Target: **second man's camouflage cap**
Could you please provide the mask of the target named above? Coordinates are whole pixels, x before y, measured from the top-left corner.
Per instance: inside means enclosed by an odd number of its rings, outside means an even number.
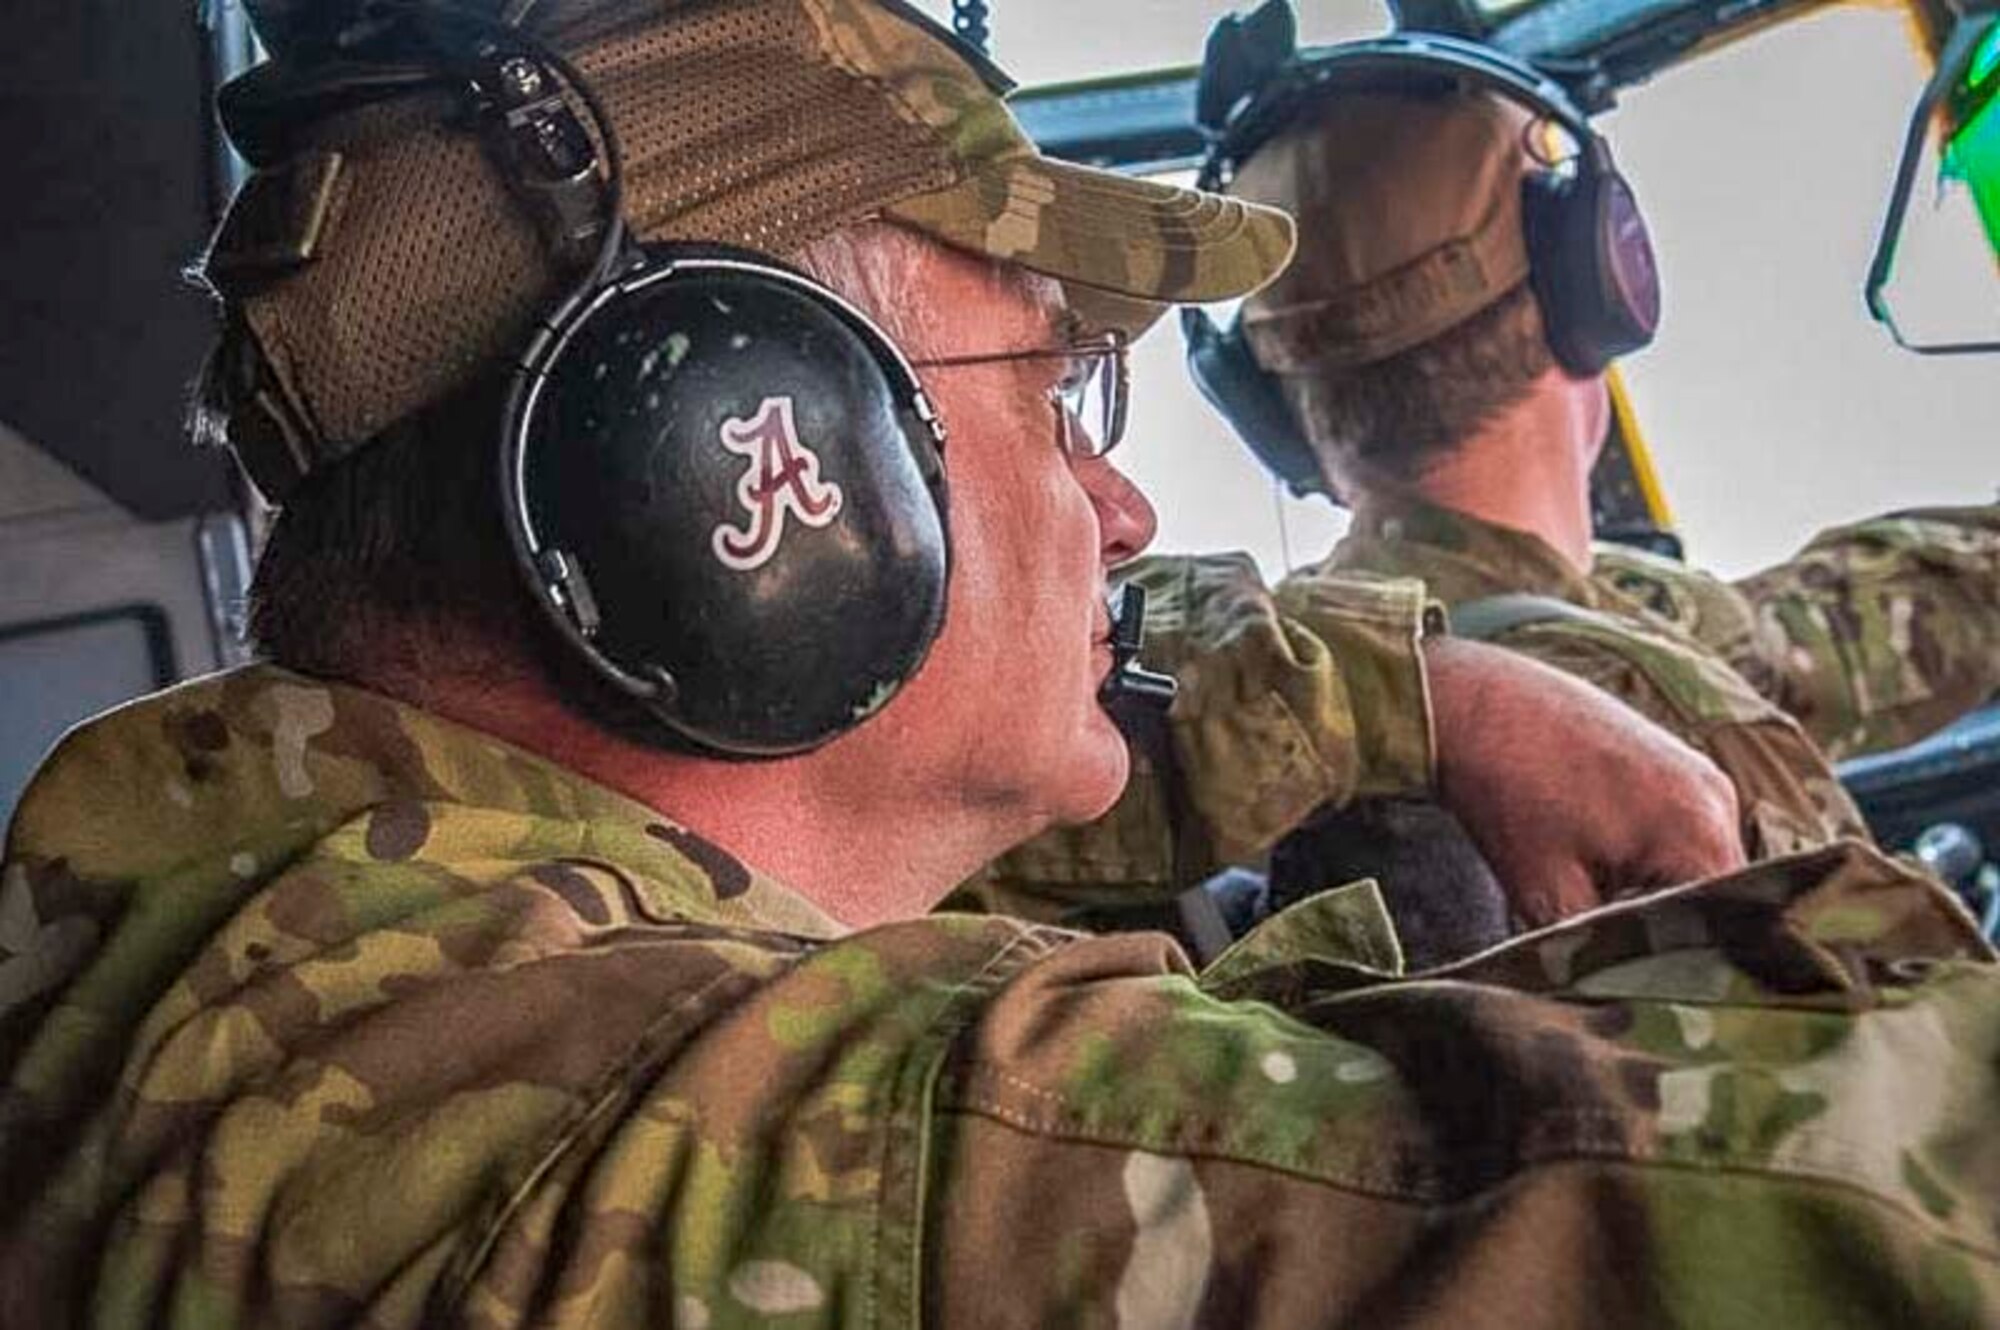
[[[1003,103],[1005,78],[919,12],[893,0],[544,0],[526,26],[570,57],[606,107],[624,153],[624,216],[641,241],[698,240],[742,245],[779,256],[847,225],[880,217],[1061,281],[1075,304],[1104,321],[1143,326],[1167,304],[1224,300],[1262,286],[1285,265],[1294,243],[1291,222],[1275,209],[1053,160],[1039,154]],[[261,364],[259,393],[280,395],[290,424],[281,443],[248,449],[232,423],[232,438],[267,494],[442,397],[522,339],[535,315],[575,277],[559,272],[448,91],[434,89],[307,116],[278,136],[234,133],[255,171],[231,213],[286,218],[311,235],[277,247],[297,260],[260,267],[226,248],[269,227],[223,226],[209,274],[229,304],[239,338]],[[299,59],[317,4],[307,0],[249,0],[278,75]]]

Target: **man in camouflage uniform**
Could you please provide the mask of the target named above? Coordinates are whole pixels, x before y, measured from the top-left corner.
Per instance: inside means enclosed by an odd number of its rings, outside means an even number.
[[[1531,140],[1526,112],[1487,93],[1347,92],[1325,96],[1241,167],[1233,192],[1293,210],[1311,241],[1292,268],[1246,307],[1246,334],[1261,362],[1274,367],[1335,488],[1353,505],[1355,523],[1324,569],[1419,577],[1450,607],[1508,595],[1543,597],[1576,613],[1522,618],[1495,639],[1602,687],[1712,756],[1737,786],[1747,850],[1768,855],[1867,832],[1828,760],[1913,741],[2000,692],[2000,506],[1902,514],[1821,534],[1796,559],[1733,585],[1660,557],[1590,543],[1589,478],[1610,422],[1603,376],[1575,377],[1555,362],[1529,282],[1521,203]],[[1457,281],[1419,280],[1450,265]],[[1389,302],[1390,287],[1423,298]]]
[[[1063,455],[1045,389],[1017,360],[929,376],[952,437],[953,600],[926,665],[880,713],[814,754],[731,764],[608,729],[522,645],[526,611],[478,476],[496,450],[450,385],[522,334],[518,293],[546,285],[511,200],[434,80],[380,103],[307,102],[318,116],[257,153],[336,145],[344,163],[310,263],[229,291],[233,333],[325,427],[269,453],[231,431],[260,476],[301,469],[259,569],[256,629],[280,660],[147,698],[67,736],[22,799],[0,871],[0,1322],[7,1326],[884,1325],[1990,1324],[2000,1304],[2000,969],[1943,893],[1862,847],[1843,847],[1604,911],[1479,958],[1445,980],[1399,982],[1397,940],[1365,886],[1295,911],[1198,975],[1163,937],[1091,938],[1006,919],[918,915],[978,858],[1048,822],[1100,812],[1126,775],[1122,744],[1096,705],[1103,564],[1144,546],[1151,514],[1103,458]],[[627,206],[641,234],[764,239],[874,309],[913,350],[1047,345],[1069,289],[1134,307],[1253,286],[1285,257],[1274,214],[1041,162],[969,64],[903,9],[856,0],[741,0],[692,6],[563,5],[539,20],[596,84],[628,149]],[[1329,579],[1290,602],[1219,581],[1201,616],[1245,645],[1191,682],[1196,741],[1218,748],[1288,730],[1323,794],[1533,778],[1535,759],[1462,736],[1468,711],[1520,726],[1593,719],[1581,774],[1700,797],[1704,769],[1653,747],[1589,691],[1503,662],[1466,681],[1479,648],[1419,638],[1421,592],[1407,584]],[[1573,803],[1600,832],[1574,848],[1675,872],[1662,847],[1585,787]],[[446,404],[341,456],[333,421],[391,421]],[[297,12],[273,3],[256,16],[282,63]],[[1263,818],[1295,796],[1276,786],[1241,806]]]
[[[1754,858],[1869,834],[1831,761],[1914,741],[2000,692],[2000,506],[1906,512],[1821,533],[1793,560],[1734,583],[1629,548],[1591,544],[1589,480],[1610,420],[1603,376],[1573,377],[1554,360],[1530,284],[1521,202],[1531,129],[1525,111],[1486,92],[1366,91],[1334,85],[1238,168],[1231,192],[1293,212],[1304,237],[1297,261],[1244,305],[1245,335],[1260,364],[1277,376],[1329,483],[1353,508],[1352,528],[1328,559],[1287,577],[1278,598],[1309,596],[1318,581],[1362,573],[1421,578],[1462,627],[1588,681],[1685,739],[1725,770],[1738,793],[1743,844]],[[1172,893],[1208,869],[1265,854],[1277,839],[1272,829],[1218,821],[1198,805],[1180,823],[1182,873],[1168,873],[1166,815],[1131,805],[1106,826],[1030,846],[996,865],[977,889],[989,905],[1042,918],[1075,918]],[[1395,909],[1426,910],[1431,903],[1402,892],[1397,852],[1375,866],[1377,821],[1411,818],[1432,847],[1456,830],[1386,804],[1327,818],[1279,848],[1275,876],[1324,887],[1368,870],[1383,878]],[[1157,559],[1134,571],[1165,597],[1190,573],[1180,560]],[[1238,779],[1281,761],[1254,752],[1235,755]],[[1587,906],[1596,890],[1579,880],[1558,909]],[[1467,911],[1492,882],[1474,860]],[[1516,911],[1538,916],[1514,887]],[[1234,565],[1203,559],[1210,576]],[[1279,881],[1279,903],[1299,888]]]

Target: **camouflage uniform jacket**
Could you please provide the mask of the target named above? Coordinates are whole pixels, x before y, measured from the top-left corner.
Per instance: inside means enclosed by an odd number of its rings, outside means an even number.
[[[1782,854],[1846,836],[1868,837],[1865,821],[1840,785],[1829,760],[1792,716],[1764,695],[1709,646],[1623,590],[1644,570],[1658,587],[1677,565],[1641,555],[1606,555],[1606,568],[1584,575],[1537,536],[1405,497],[1358,506],[1349,532],[1326,562],[1323,570],[1419,577],[1447,607],[1501,594],[1528,594],[1559,600],[1593,612],[1583,619],[1539,619],[1506,630],[1495,641],[1584,679],[1629,705],[1710,756],[1730,778],[1739,796],[1746,848],[1754,858]]]
[[[996,917],[930,917],[853,933],[696,835],[534,756],[377,696],[260,667],[182,687],[83,726],[59,746],[20,805],[0,882],[0,1318],[6,1326],[917,1326],[1994,1325],[2000,1307],[2000,970],[1943,893],[1856,845],[1582,917],[1436,975],[1400,981],[1394,942],[1367,887],[1322,897],[1274,920],[1200,975],[1160,936],[1087,937]]]
[[[1591,582],[1639,603],[1699,641],[1802,723],[1808,734],[1835,760],[1912,743],[2000,693],[2000,505],[1906,511],[1824,531],[1791,559],[1734,583],[1638,552],[1608,546],[1599,553]]]

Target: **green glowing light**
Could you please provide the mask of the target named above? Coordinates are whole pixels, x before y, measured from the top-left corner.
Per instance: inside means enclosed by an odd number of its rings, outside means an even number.
[[[1986,35],[1971,57],[1964,84],[1965,89],[1969,91],[1976,88],[1991,76],[2000,71],[2000,24],[1996,24]]]

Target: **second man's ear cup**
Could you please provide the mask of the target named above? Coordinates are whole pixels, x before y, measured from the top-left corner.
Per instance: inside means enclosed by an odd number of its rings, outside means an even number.
[[[1564,368],[1580,377],[1600,373],[1615,359],[1650,344],[1660,315],[1660,287],[1650,239],[1630,187],[1610,163],[1600,140],[1593,140],[1573,176],[1538,171],[1524,178],[1522,188],[1523,221],[1530,262],[1530,281],[1539,305],[1550,347]]]

